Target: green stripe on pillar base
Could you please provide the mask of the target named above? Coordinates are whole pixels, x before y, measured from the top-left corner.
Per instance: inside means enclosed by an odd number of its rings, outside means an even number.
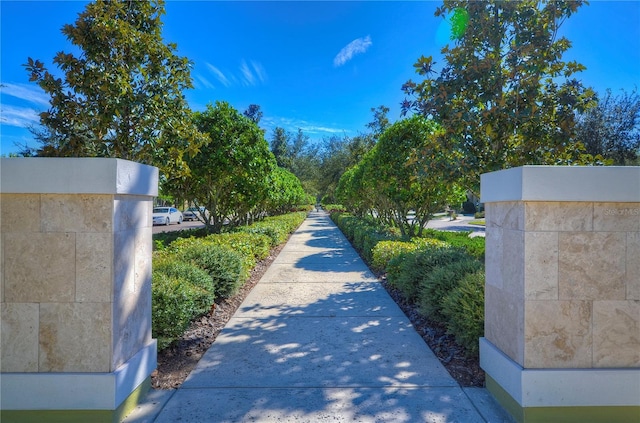
[[[113,410],[0,410],[0,421],[3,423],[39,423],[43,422],[52,423],[84,423],[88,422],[97,423],[119,423],[138,405],[141,400],[147,393],[151,387],[151,379],[149,376],[145,381],[138,386],[120,405],[117,409]]]
[[[504,409],[519,423],[582,423],[586,422],[595,423],[635,423],[640,422],[640,407],[636,406],[592,406],[546,407],[532,407],[524,408],[515,400],[493,379],[489,375],[485,375],[487,389]]]

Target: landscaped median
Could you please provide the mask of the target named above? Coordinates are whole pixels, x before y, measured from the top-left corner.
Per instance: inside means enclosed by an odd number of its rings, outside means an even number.
[[[409,239],[402,239],[399,232],[394,228],[384,226],[372,219],[361,218],[345,212],[335,212],[330,215],[333,220],[373,270],[386,276],[388,284],[401,292],[405,301],[416,306],[422,315],[437,324],[444,325],[448,331],[464,349],[468,356],[477,357],[479,341],[484,332],[484,237],[469,237],[469,232],[452,232],[427,229],[422,236]]]
[[[174,235],[168,237],[163,234],[154,237],[156,248],[153,255],[152,300],[152,336],[158,340],[158,350],[164,349],[180,336],[194,319],[210,311],[216,298],[225,298],[233,295],[242,287],[256,263],[269,255],[271,249],[285,242],[290,234],[302,223],[307,216],[307,212],[295,212],[278,216],[268,217],[251,225],[239,227],[230,232],[209,235],[196,231],[185,232],[182,237]]]

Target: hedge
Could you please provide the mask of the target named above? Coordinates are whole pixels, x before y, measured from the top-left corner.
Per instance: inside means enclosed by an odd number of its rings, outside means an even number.
[[[419,312],[436,322],[444,323],[448,332],[453,334],[459,344],[465,348],[467,355],[478,355],[478,341],[484,331],[484,267],[485,239],[481,237],[469,238],[470,232],[451,232],[428,229],[424,231],[423,238],[415,238],[408,240],[402,240],[394,229],[386,228],[371,219],[361,219],[347,213],[331,213],[332,219],[375,271],[385,272],[389,285],[400,290],[407,301],[417,304]],[[368,254],[366,248],[372,248]]]
[[[481,270],[473,273],[468,274],[459,282],[457,286],[444,297],[442,301],[442,312],[447,322],[448,331],[454,335],[458,343],[464,347],[468,356],[478,356],[479,345],[478,341],[480,337],[484,336],[484,298],[485,272]]]
[[[234,228],[232,232],[208,235],[203,231],[181,231],[175,235],[157,234],[153,237],[157,248],[153,255],[152,298],[152,332],[154,337],[158,339],[160,349],[164,348],[183,333],[193,319],[210,311],[216,298],[232,296],[245,283],[256,262],[269,256],[271,248],[286,241],[288,237],[306,218],[307,212],[298,212],[285,215],[270,217],[246,227]]]

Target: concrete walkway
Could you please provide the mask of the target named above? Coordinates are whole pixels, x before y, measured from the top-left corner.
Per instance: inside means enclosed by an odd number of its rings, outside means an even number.
[[[483,388],[461,388],[450,376],[413,327],[325,212],[313,212],[292,236],[281,252],[180,388],[173,391],[153,391],[124,422],[320,422],[510,422],[507,416]]]

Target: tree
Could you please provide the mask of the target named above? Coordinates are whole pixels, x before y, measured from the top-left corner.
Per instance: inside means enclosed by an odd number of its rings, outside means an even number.
[[[291,170],[291,161],[289,147],[289,138],[290,136],[284,128],[280,127],[276,127],[273,131],[271,142],[271,150],[276,159],[277,165],[286,169]]]
[[[460,190],[444,176],[451,167],[452,157],[442,149],[436,138],[442,130],[436,123],[417,115],[409,119],[404,119],[393,124],[382,134],[378,143],[374,149],[372,172],[367,178],[375,180],[375,191],[380,198],[377,202],[376,209],[394,224],[400,228],[403,235],[421,235],[424,228],[436,212],[444,209],[448,205],[460,205],[463,200],[460,196]],[[409,218],[410,211],[414,211],[414,216]]]
[[[270,176],[271,187],[269,190],[266,205],[267,212],[271,213],[282,214],[287,212],[292,208],[299,205],[309,203],[308,197],[299,179],[292,172],[280,167],[276,167]]]
[[[371,112],[374,114],[373,121],[365,125],[372,131],[373,135],[376,139],[381,135],[390,124],[390,122],[387,116],[390,109],[383,105],[381,105],[376,108],[371,108]]]
[[[73,24],[64,25],[62,31],[70,42],[81,50],[79,57],[61,51],[52,60],[63,73],[62,79],[49,72],[41,61],[29,58],[25,65],[31,80],[36,82],[51,97],[49,110],[40,114],[40,121],[45,130],[34,133],[43,146],[36,153],[42,156],[88,156],[117,157],[156,165],[168,171],[183,173],[187,171],[183,157],[185,153],[195,154],[205,138],[193,127],[183,90],[192,87],[188,60],[175,54],[176,44],[163,44],[161,17],[164,13],[164,2],[160,0],[150,2],[98,0],[89,4]]]
[[[194,121],[199,130],[209,135],[209,142],[201,148],[201,152],[188,161],[192,175],[184,180],[182,186],[189,197],[189,201],[206,207],[210,211],[211,221],[207,223],[210,231],[219,232],[227,221],[232,225],[244,222],[249,214],[266,201],[271,186],[269,177],[276,167],[275,159],[269,149],[262,130],[253,122],[225,102],[216,102],[215,106],[208,104],[206,111],[194,113]]]
[[[250,119],[253,122],[257,125],[258,125],[263,115],[259,105],[254,104],[250,104],[248,108],[243,112],[243,115]]]
[[[584,1],[481,1],[445,0],[443,6],[436,9],[435,16],[450,16],[453,24],[454,45],[443,47],[444,64],[438,73],[432,57],[420,57],[415,65],[417,73],[425,78],[421,83],[409,81],[402,87],[408,97],[402,104],[403,112],[413,111],[436,120],[445,129],[439,141],[449,149],[460,154],[459,168],[469,187],[477,189],[481,173],[527,164],[548,164],[575,163],[589,158],[582,155],[583,147],[574,141],[575,113],[592,105],[593,91],[585,88],[573,75],[585,68],[579,62],[562,62],[562,56],[571,46],[570,40],[557,36],[562,23],[579,9]]]
[[[597,106],[579,115],[576,133],[576,139],[584,144],[587,152],[595,156],[600,155],[618,165],[629,165],[640,164],[640,97],[635,89],[630,93],[625,92],[617,96],[613,96],[609,89],[599,101]]]

